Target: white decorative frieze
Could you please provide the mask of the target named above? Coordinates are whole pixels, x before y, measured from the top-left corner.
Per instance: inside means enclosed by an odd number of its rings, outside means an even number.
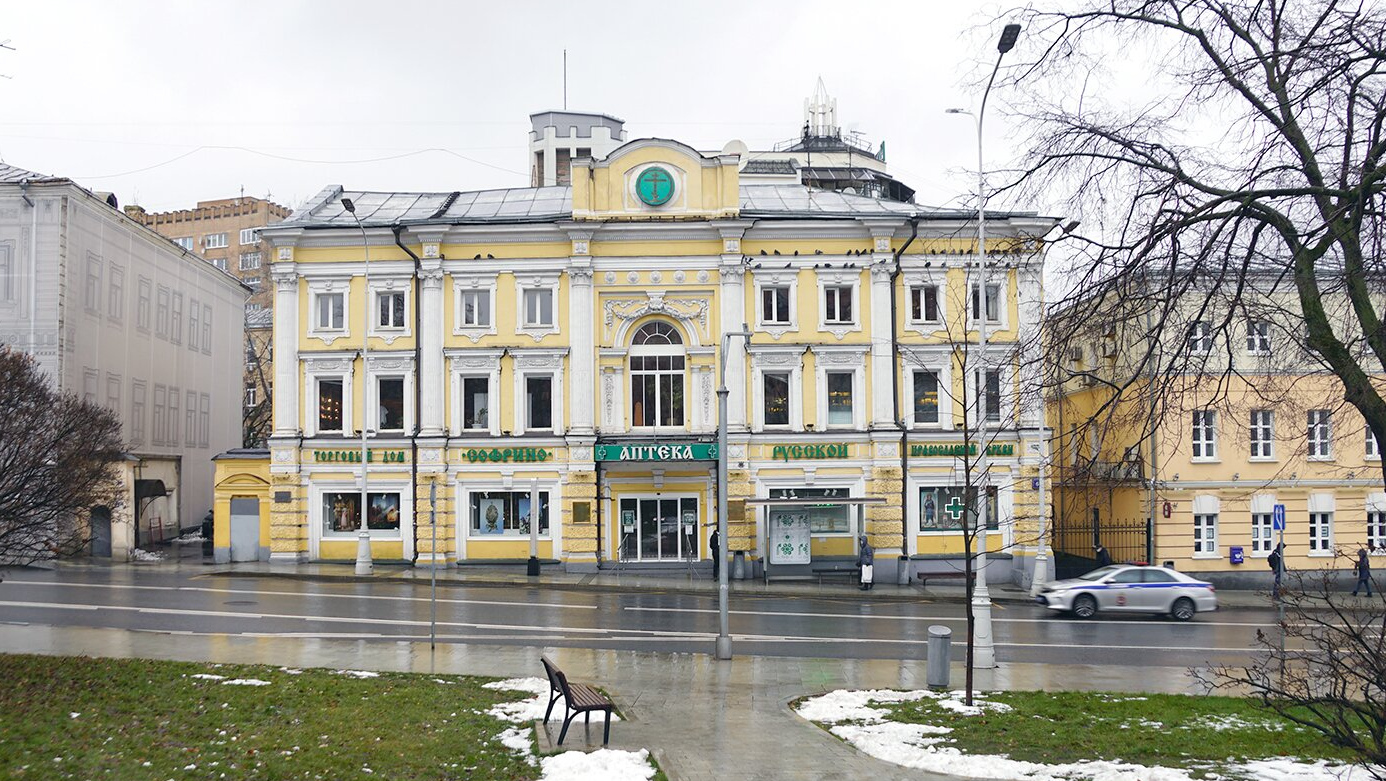
[[[614,328],[617,320],[629,322],[651,314],[662,314],[686,323],[696,321],[703,330],[707,328],[710,303],[707,299],[684,298],[666,299],[663,292],[648,291],[645,299],[607,299],[603,306],[605,316],[604,323],[609,330]]]
[[[524,370],[561,370],[563,358],[567,353],[566,349],[551,350],[547,349],[542,350],[524,349],[511,349],[511,354],[517,369]]]
[[[323,357],[304,357],[305,370],[309,373],[328,373],[349,371],[352,367],[354,357],[349,355],[335,355]]]
[[[696,278],[699,283],[707,283],[710,278],[709,272],[705,269],[698,271]]]
[[[662,282],[662,276],[661,272],[657,270],[650,271],[650,283],[657,284]]]

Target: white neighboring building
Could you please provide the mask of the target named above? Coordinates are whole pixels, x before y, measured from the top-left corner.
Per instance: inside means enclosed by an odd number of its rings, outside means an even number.
[[[241,368],[244,358],[244,307],[250,291],[235,278],[122,214],[112,196],[95,194],[64,178],[46,176],[0,163],[0,342],[33,355],[59,388],[113,408],[121,418],[128,456],[124,465],[125,497],[119,506],[93,511],[93,553],[124,561],[132,548],[149,545],[199,525],[213,503],[213,454],[238,446],[241,440]]]

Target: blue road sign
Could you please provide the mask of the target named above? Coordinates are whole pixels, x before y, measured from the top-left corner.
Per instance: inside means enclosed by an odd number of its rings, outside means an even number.
[[[1282,531],[1285,529],[1285,505],[1281,504],[1276,504],[1273,508],[1272,518],[1273,520],[1273,530]]]

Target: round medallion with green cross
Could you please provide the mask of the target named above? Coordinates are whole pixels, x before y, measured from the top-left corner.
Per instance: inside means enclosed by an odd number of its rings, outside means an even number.
[[[674,193],[674,179],[670,172],[664,168],[657,166],[653,166],[641,172],[636,179],[636,194],[642,202],[650,206],[662,206],[670,201]]]

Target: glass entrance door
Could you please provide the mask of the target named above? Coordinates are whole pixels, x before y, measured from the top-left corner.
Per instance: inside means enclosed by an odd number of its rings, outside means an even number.
[[[620,502],[620,546],[621,558],[629,560],[678,560],[698,557],[698,502],[695,496],[680,497],[622,498]]]

